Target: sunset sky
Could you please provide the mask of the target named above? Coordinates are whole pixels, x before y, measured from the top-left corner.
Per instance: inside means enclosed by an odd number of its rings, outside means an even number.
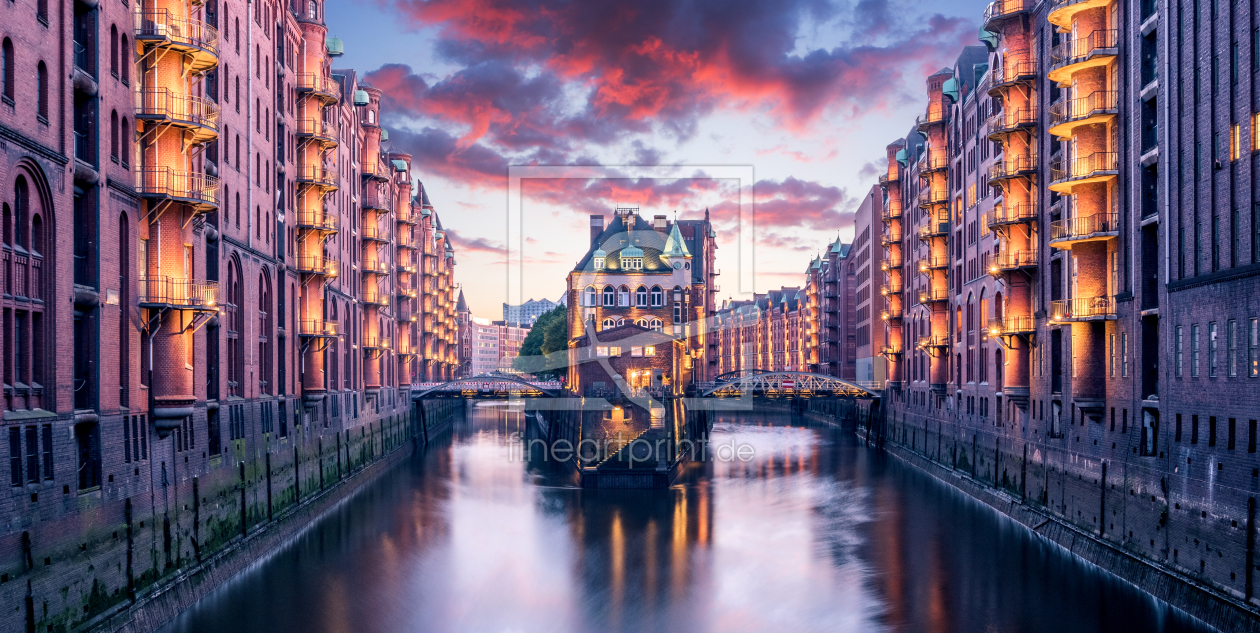
[[[685,2],[532,2],[516,0],[403,0],[362,3],[332,0],[325,12],[331,35],[344,39],[346,54],[334,67],[355,68],[363,79],[386,92],[385,122],[394,149],[408,152],[458,250],[456,276],[475,315],[499,319],[507,288],[505,258],[508,165],[748,165],[755,171],[757,290],[801,283],[808,260],[837,235],[851,240],[853,210],[879,174],[885,145],[906,133],[925,104],[925,76],[954,62],[963,45],[975,44],[983,2],[976,0],[938,2],[863,0],[858,2],[709,0]],[[709,206],[718,232],[721,299],[737,297],[733,182],[697,180],[530,181],[523,189],[525,253],[524,298],[559,298],[566,274],[587,249],[589,213],[610,213],[615,204],[639,206],[642,213],[697,218]]]

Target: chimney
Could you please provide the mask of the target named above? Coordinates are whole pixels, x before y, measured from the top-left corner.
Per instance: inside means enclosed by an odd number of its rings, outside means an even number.
[[[667,233],[667,215],[655,215],[653,221],[653,229],[661,233]]]
[[[590,218],[591,244],[594,246],[598,237],[604,230],[604,217],[601,215],[591,215]]]

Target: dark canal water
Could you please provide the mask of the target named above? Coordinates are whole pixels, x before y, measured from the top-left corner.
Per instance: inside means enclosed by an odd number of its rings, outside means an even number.
[[[721,418],[711,435],[714,444],[752,445],[752,460],[695,464],[672,490],[585,492],[520,461],[507,439],[518,427],[518,415],[499,408],[479,408],[456,423],[448,438],[383,476],[291,544],[186,611],[166,632],[275,633],[716,631],[1145,632],[1203,631],[1209,629],[1172,608],[1030,536],[1029,532],[931,478],[860,445],[853,436],[785,414],[746,414]]]

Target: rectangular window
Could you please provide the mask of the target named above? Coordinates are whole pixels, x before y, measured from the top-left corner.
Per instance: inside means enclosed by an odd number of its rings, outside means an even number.
[[[1227,323],[1226,341],[1227,345],[1227,369],[1229,377],[1237,377],[1237,372],[1236,362],[1237,354],[1237,343],[1236,339],[1237,329],[1235,320],[1229,320]]]
[[[1197,444],[1199,435],[1199,415],[1192,415],[1191,424],[1191,444]]]
[[[633,346],[629,349],[631,349],[631,357],[643,357],[643,348],[641,347]]]
[[[596,356],[601,357],[608,357],[609,353],[608,347],[602,346],[598,346],[600,347],[596,347]]]
[[[1209,430],[1208,446],[1212,447],[1216,446],[1217,438],[1217,416],[1209,416]]]
[[[1234,161],[1239,159],[1241,150],[1241,133],[1239,124],[1234,124],[1231,126],[1230,139],[1230,160]]]
[[[1121,369],[1121,373],[1122,377],[1128,377],[1128,346],[1127,333],[1121,333],[1121,349],[1120,353]]]
[[[1248,453],[1256,453],[1256,440],[1257,420],[1251,419],[1248,424]]]
[[[26,450],[27,459],[26,463],[28,483],[38,483],[40,474],[39,465],[38,436],[38,427],[34,426],[27,426],[25,430]]]
[[[132,461],[131,454],[131,423],[129,418],[123,417],[124,443],[124,463],[129,463]]]
[[[1183,349],[1184,337],[1183,326],[1177,326],[1175,330],[1174,345],[1174,352],[1175,362],[1174,366],[1175,376],[1179,378],[1183,376]]]
[[[1109,338],[1109,376],[1114,378],[1116,374],[1116,356],[1117,352],[1115,336],[1113,333]]]
[[[11,473],[11,486],[19,486],[23,485],[21,438],[20,429],[15,426],[9,428],[9,441]]]
[[[1200,357],[1199,332],[1199,328],[1198,324],[1191,324],[1191,338],[1190,342],[1191,354],[1191,377],[1197,377],[1200,375],[1199,363]]]
[[[1253,378],[1260,377],[1260,319],[1255,318],[1251,318],[1249,322],[1248,353],[1249,376]]]
[[[53,430],[51,424],[44,424],[41,428],[42,443],[43,449],[43,463],[44,473],[43,475],[46,480],[52,480],[54,475],[53,456]]]
[[[1208,377],[1217,377],[1217,324],[1211,321],[1208,328]]]
[[[655,356],[655,346],[646,346],[644,349],[644,356],[650,357]]]
[[[1178,443],[1182,440],[1182,414],[1178,413],[1175,420],[1175,434],[1174,441]]]
[[[1234,450],[1236,445],[1236,419],[1231,417],[1232,418],[1228,418],[1227,427],[1227,450]]]

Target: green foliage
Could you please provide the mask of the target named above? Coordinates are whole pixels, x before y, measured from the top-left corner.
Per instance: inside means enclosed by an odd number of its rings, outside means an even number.
[[[565,373],[564,367],[548,367],[543,356],[557,352],[563,352],[568,348],[567,324],[567,307],[562,305],[542,315],[538,318],[522,343],[518,356],[514,359],[513,368],[520,372],[536,374],[540,377],[554,377]]]

